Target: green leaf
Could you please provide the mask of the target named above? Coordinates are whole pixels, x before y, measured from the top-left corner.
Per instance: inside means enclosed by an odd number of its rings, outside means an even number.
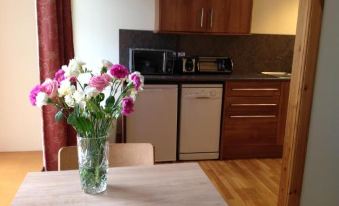
[[[104,100],[105,96],[103,93],[100,93],[100,94],[96,96],[96,100],[98,103]]]
[[[101,69],[101,74],[106,73],[108,69],[106,68],[108,67],[103,66]]]
[[[103,110],[101,109],[99,105],[95,104],[97,103],[93,101],[88,101],[87,104],[88,111],[95,117],[100,119],[104,117],[104,115],[105,115]]]
[[[107,98],[106,103],[106,107],[109,106],[110,107],[114,105],[115,101],[115,97],[113,96],[111,96]]]
[[[95,113],[100,112],[100,110],[99,106],[95,104],[96,103],[92,101],[88,101],[87,105],[88,109],[91,113]]]
[[[92,129],[93,131],[93,126],[91,123],[91,121],[84,117],[80,116],[78,116],[76,112],[72,112],[68,117],[67,119],[67,123],[73,126],[80,135],[85,135],[91,133]]]
[[[77,128],[77,121],[75,112],[73,112],[70,114],[69,115],[67,119],[67,123],[71,125],[76,128]]]
[[[112,113],[113,109],[114,111],[115,97],[113,96],[111,96],[107,98],[106,103],[106,112],[111,113]]]
[[[63,113],[62,110],[59,110],[55,115],[55,119],[57,122],[61,121],[63,117]]]

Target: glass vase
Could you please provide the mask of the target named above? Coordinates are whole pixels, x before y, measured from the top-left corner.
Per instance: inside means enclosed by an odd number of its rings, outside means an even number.
[[[77,140],[79,171],[82,190],[86,193],[91,194],[97,194],[105,191],[107,187],[107,181],[108,161],[107,156],[108,158],[109,147],[107,135],[102,137],[82,137],[78,135]]]

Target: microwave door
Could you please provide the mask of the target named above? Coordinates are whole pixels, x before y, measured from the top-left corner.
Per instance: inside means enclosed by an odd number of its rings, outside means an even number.
[[[154,51],[139,51],[134,53],[134,70],[141,72],[143,74],[157,74],[162,73],[163,62],[163,58],[162,53]]]

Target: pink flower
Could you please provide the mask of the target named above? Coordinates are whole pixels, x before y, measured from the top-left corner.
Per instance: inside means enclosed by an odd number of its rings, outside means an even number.
[[[127,77],[129,73],[129,71],[125,66],[118,64],[116,64],[112,66],[109,71],[112,76],[119,79],[123,79]]]
[[[60,82],[64,80],[65,78],[64,73],[66,72],[64,70],[60,69],[55,73],[54,80],[56,80],[60,85]]]
[[[91,78],[89,84],[90,86],[95,88],[99,91],[101,92],[106,86],[108,86],[111,80],[111,77],[107,74],[103,74],[99,76],[95,76]]]
[[[55,98],[57,96],[57,92],[59,84],[60,83],[56,80],[46,79],[44,83],[41,86],[41,92],[43,92],[47,94],[49,98]]]
[[[29,97],[30,101],[33,106],[36,106],[36,98],[38,94],[41,90],[41,85],[39,84],[35,86],[31,91]]]
[[[125,97],[124,99],[123,97],[122,104],[122,114],[126,116],[127,116],[133,112],[134,110],[134,101],[132,97]]]
[[[142,74],[141,76],[140,72],[133,72],[129,77],[130,81],[133,83],[134,87],[137,91],[141,90],[143,85],[144,80]]]

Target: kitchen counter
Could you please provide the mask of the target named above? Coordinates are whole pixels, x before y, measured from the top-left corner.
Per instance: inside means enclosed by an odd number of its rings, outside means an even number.
[[[290,79],[289,77],[281,78],[274,77],[274,76],[257,73],[252,73],[254,74],[232,74],[228,75],[222,74],[193,74],[171,75],[144,75],[145,79],[145,83],[181,83],[192,82],[196,83],[215,82],[224,82],[230,80],[270,80],[285,81],[289,81]]]

